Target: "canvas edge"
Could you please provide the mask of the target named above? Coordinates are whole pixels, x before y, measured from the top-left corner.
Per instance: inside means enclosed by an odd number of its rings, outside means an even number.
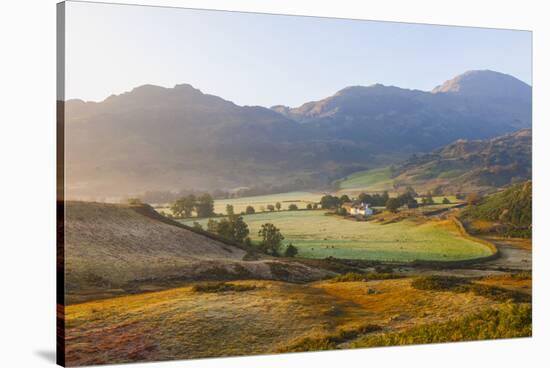
[[[66,362],[65,355],[65,299],[64,286],[65,282],[64,267],[64,234],[65,208],[64,203],[65,177],[64,173],[65,163],[65,142],[64,138],[65,128],[65,114],[64,110],[65,96],[65,16],[66,6],[65,2],[56,3],[56,88],[57,92],[56,103],[56,363],[61,366],[65,366]]]

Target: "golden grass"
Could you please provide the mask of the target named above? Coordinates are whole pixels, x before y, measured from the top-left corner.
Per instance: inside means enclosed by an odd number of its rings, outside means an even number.
[[[346,318],[349,306],[326,295],[320,290],[301,285],[259,281],[247,282],[234,282],[238,285],[256,285],[256,289],[245,292],[209,293],[196,293],[189,287],[86,303],[67,307],[67,362],[72,365],[100,363],[118,363],[145,360],[158,360],[266,353],[276,351],[277,347],[289,340],[311,333],[323,333],[332,330]]]
[[[384,280],[375,281],[339,283],[322,282],[315,285],[334,297],[351,301],[369,312],[368,316],[362,319],[362,323],[370,323],[393,328],[405,328],[422,323],[443,321],[454,315],[477,311],[491,303],[485,298],[470,293],[458,294],[450,292],[438,292],[418,290],[411,287],[411,278],[406,279]],[[369,289],[373,290],[373,293],[368,293]]]
[[[532,281],[531,277],[523,277],[520,275],[519,277],[501,276],[492,276],[484,278],[476,282],[476,283],[489,286],[494,286],[513,291],[516,291],[531,294],[532,290]]]
[[[499,304],[494,301],[469,293],[440,292],[416,290],[410,286],[411,279],[336,283],[329,281],[301,285],[270,281],[238,281],[231,284],[256,288],[242,288],[240,292],[196,293],[191,286],[168,290],[121,297],[74,305],[66,307],[67,329],[67,364],[74,365],[195,358],[219,356],[261,354],[290,350],[305,339],[316,341],[331,336],[337,336],[331,342],[347,343],[341,340],[359,338],[361,334],[381,328],[385,331],[402,330],[422,323],[441,322]]]

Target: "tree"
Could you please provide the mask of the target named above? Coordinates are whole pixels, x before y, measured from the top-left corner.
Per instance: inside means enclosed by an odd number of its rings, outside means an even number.
[[[227,204],[226,207],[226,214],[229,216],[233,216],[234,214],[234,206],[230,204]]]
[[[298,248],[292,245],[292,244],[293,243],[289,244],[285,250],[284,256],[287,257],[295,257],[298,253]]]
[[[170,209],[171,209],[172,214],[177,217],[183,217],[184,213],[184,199],[182,198],[180,198],[173,203]]]
[[[389,198],[386,204],[386,209],[391,212],[397,212],[397,211],[400,206],[400,201],[396,198]]]
[[[217,234],[218,232],[218,223],[217,221],[213,219],[209,219],[207,223],[207,231],[211,233]]]
[[[324,209],[332,209],[337,208],[340,204],[340,199],[337,197],[330,195],[326,194],[328,195],[323,196],[320,201],[321,207]]]
[[[249,206],[246,207],[245,213],[248,214],[254,214],[255,212],[255,211],[254,207],[253,207],[249,205]]]
[[[341,196],[340,199],[340,203],[349,202],[351,201],[348,195],[345,194]]]
[[[446,197],[444,199],[443,197],[442,204],[449,204],[451,203],[449,199]]]
[[[204,230],[202,226],[199,222],[195,221],[193,223],[193,228],[196,230],[202,231]]]
[[[248,225],[244,221],[242,217],[234,215],[229,217],[221,219],[218,223],[212,219],[209,220],[207,225],[208,227],[208,231],[214,233],[218,235],[222,238],[228,241],[243,244],[249,233]]]
[[[213,215],[214,213],[214,201],[211,195],[207,193],[205,193],[197,198],[196,205],[197,216],[200,217],[208,217]]]
[[[249,233],[249,229],[247,224],[246,224],[241,216],[233,216],[231,220],[233,229],[233,240],[239,243],[243,243],[246,241],[244,240],[248,238]]]
[[[267,253],[278,257],[282,241],[284,237],[276,226],[270,223],[264,223],[258,233],[262,240],[261,245],[262,249]]]
[[[426,194],[427,204],[431,204],[430,205],[435,203],[432,196],[432,192],[430,191],[428,191],[427,196]]]
[[[373,203],[373,197],[370,195],[366,193],[360,193],[357,198],[359,202],[364,203],[374,204]]]
[[[194,209],[196,205],[196,199],[194,195],[190,194],[191,195],[181,197],[175,201],[171,208],[172,213],[177,217],[191,217]]]
[[[193,194],[189,194],[188,196],[182,198],[183,202],[183,210],[185,214],[186,217],[191,217],[196,205],[196,198]]]
[[[431,205],[435,203],[433,199],[431,191],[427,191],[429,192],[422,198],[422,204],[425,205]]]
[[[224,218],[217,223],[216,232],[220,237],[228,241],[232,241],[233,239],[233,230],[231,222],[228,219]]]
[[[310,210],[313,208],[312,204],[310,203],[309,202],[306,206],[307,209]]]
[[[268,205],[267,206],[267,210],[271,212],[275,211],[275,206],[270,204]]]
[[[316,203],[313,204],[313,209],[316,209],[314,210],[318,209],[318,204]]]
[[[298,208],[296,204],[291,204],[288,206],[288,210],[290,211],[294,211],[299,209]]]
[[[278,212],[279,211],[281,210],[281,204],[280,202],[276,202],[275,206]]]

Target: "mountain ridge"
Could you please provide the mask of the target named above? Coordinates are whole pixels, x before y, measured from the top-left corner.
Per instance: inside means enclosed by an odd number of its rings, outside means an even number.
[[[523,129],[509,134],[485,140],[465,140],[461,139],[444,146],[430,153],[421,155],[414,155],[407,160],[392,168],[392,177],[403,186],[410,185],[420,188],[424,191],[429,190],[443,191],[447,193],[458,192],[467,193],[477,191],[490,191],[494,188],[501,188],[520,181],[531,180],[532,172],[532,148],[532,129]]]
[[[530,94],[513,100],[465,97],[454,93],[435,93],[376,84],[367,87],[349,86],[322,100],[308,102],[297,108],[277,106],[270,109],[259,106],[240,106],[221,97],[204,93],[189,84],[179,84],[172,88],[149,85],[139,86],[126,93],[111,96],[101,102],[85,102],[81,100],[68,100],[65,105],[68,198],[89,198],[93,196],[120,196],[152,190],[176,190],[184,188],[198,188],[209,190],[278,185],[287,188],[319,188],[348,173],[398,161],[413,153],[427,152],[458,139],[485,139],[531,126]]]

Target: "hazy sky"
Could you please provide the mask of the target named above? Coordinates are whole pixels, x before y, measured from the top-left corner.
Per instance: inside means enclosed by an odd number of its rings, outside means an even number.
[[[296,106],[308,101],[324,98],[347,86],[379,83],[414,89],[427,90],[467,70],[488,69],[510,74],[531,85],[531,36],[530,32],[321,18],[191,10],[167,8],[68,2],[66,16],[66,97],[100,101],[112,94],[122,93],[142,84],[154,84],[169,87],[182,83],[189,83],[204,92],[217,95],[241,105],[271,106],[277,104]]]

